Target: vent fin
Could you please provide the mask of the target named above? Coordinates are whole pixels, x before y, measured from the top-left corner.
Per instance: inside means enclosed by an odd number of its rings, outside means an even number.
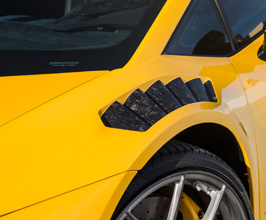
[[[204,85],[207,93],[207,95],[209,99],[209,101],[214,102],[218,102],[218,100],[214,90],[213,85],[211,81],[207,81]]]
[[[186,84],[189,89],[197,101],[198,102],[205,101],[209,101],[209,99],[206,93],[205,87],[204,86],[200,78],[196,78],[192,80],[191,80],[188,82]]]
[[[123,105],[116,101],[105,111],[101,118],[105,126],[109,127],[143,132],[149,129],[154,124],[171,112],[181,107],[192,103],[205,101],[210,102],[218,102],[218,100],[211,81],[207,81],[204,85],[199,77],[184,83],[180,77],[173,80],[166,85],[165,85],[159,80],[157,81],[147,89],[145,93],[139,89],[135,90],[127,99]]]
[[[118,102],[116,101],[111,105],[103,115],[101,119],[104,122],[105,126],[110,127],[128,130],[139,131],[146,131],[150,126],[140,118],[134,114],[134,113]]]
[[[169,83],[166,85],[169,89],[175,96],[182,105],[185,105],[197,102],[196,100],[186,85],[180,77],[173,80]]]
[[[169,113],[183,106],[179,103],[179,102],[168,89],[161,81],[156,81],[152,86],[151,85],[145,93],[151,97],[166,113]]]
[[[153,100],[139,89],[137,89],[130,95],[124,104],[124,106],[128,107],[129,109],[139,116],[150,125],[154,124],[166,115],[166,114]]]

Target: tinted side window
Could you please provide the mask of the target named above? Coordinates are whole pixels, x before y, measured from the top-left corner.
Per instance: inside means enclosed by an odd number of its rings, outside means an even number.
[[[123,67],[129,60],[136,50],[163,6],[166,0],[55,0],[57,1],[49,0],[0,0],[0,62],[1,66],[0,71],[0,76],[55,73],[97,70],[110,70]],[[5,6],[3,11],[1,6]]]
[[[247,43],[257,34],[261,31],[263,27],[263,23],[266,19],[266,0],[220,0],[225,11],[229,21],[232,27],[233,32],[237,40],[238,46],[242,46]]]
[[[194,0],[191,4],[174,33],[166,48],[164,53],[168,54],[189,55],[195,54],[196,55],[223,55],[227,54],[231,52],[231,47],[219,15],[215,6],[212,0]]]

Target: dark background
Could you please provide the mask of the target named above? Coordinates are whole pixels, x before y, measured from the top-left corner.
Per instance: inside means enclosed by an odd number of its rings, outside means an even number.
[[[65,4],[65,0],[0,0],[0,16],[11,15],[29,15],[35,18],[36,19],[44,19],[49,17],[50,18],[58,18],[64,15]]]

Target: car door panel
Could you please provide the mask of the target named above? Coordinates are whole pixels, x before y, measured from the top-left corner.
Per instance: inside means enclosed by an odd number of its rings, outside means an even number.
[[[260,195],[261,219],[266,219],[265,213],[266,211],[265,207],[266,201],[266,191],[265,187],[266,181],[266,162],[265,158],[266,152],[266,138],[265,140],[266,125],[265,120],[266,122],[266,62],[258,58],[258,53],[259,49],[262,45],[263,37],[260,37],[248,46],[246,48],[230,58],[239,75],[241,81],[247,97],[252,114],[252,118],[256,135],[257,146],[258,154],[258,162],[260,177]]]

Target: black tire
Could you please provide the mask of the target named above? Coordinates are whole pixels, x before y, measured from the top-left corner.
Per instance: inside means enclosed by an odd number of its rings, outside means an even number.
[[[245,220],[253,220],[254,218],[249,198],[242,183],[234,172],[223,160],[207,151],[197,147],[179,141],[171,140],[154,155],[151,159],[135,177],[122,197],[113,215],[112,220],[136,219],[147,220],[167,219],[166,216],[171,216],[171,206],[180,208],[178,212],[172,213],[175,217],[170,219],[189,220],[187,216],[192,215],[195,211],[199,215],[200,219],[205,215],[214,215],[208,219]],[[185,195],[197,208],[185,207],[183,200]],[[173,203],[173,193],[178,199],[178,203]],[[212,208],[215,199],[220,204]],[[189,210],[190,214],[184,215],[185,210]],[[175,194],[178,190],[182,190],[180,194]]]

